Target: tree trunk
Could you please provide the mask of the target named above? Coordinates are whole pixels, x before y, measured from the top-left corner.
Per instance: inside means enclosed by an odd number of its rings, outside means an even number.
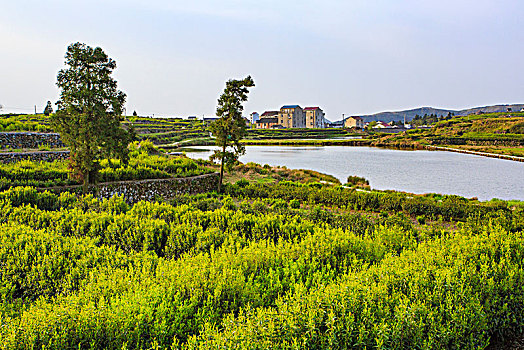
[[[90,171],[87,171],[84,177],[83,182],[83,193],[87,195],[89,183],[90,177]]]
[[[226,145],[225,142],[222,149],[221,163],[220,172],[220,174],[218,188],[218,193],[221,193],[223,177],[224,167],[224,162]]]

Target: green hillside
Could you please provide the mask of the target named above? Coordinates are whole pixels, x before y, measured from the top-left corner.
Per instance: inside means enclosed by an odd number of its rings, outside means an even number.
[[[496,113],[471,116],[457,117],[435,123],[430,129],[416,129],[394,135],[374,135],[372,145],[377,146],[409,148],[421,148],[426,145],[450,147],[462,149],[504,154],[516,156],[524,156],[524,113]]]

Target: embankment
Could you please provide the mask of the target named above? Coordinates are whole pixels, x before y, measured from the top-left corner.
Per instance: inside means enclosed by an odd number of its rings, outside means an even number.
[[[466,150],[454,148],[435,146],[427,145],[423,148],[427,150],[440,151],[444,151],[460,153],[466,154],[477,155],[481,156],[501,159],[522,162],[524,162],[524,157],[520,157],[500,154],[482,152]]]

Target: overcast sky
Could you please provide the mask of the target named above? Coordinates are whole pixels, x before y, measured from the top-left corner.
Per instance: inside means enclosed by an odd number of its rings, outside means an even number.
[[[354,115],[427,106],[458,109],[502,103],[524,103],[524,0],[514,0],[225,0],[147,1],[131,0],[49,1],[0,0],[0,102],[6,111],[30,112],[35,104],[41,113],[47,100],[56,102],[59,92],[55,85],[57,72],[62,68],[67,45],[78,41],[101,48],[118,63],[115,73],[120,89],[127,93],[127,114],[135,110],[141,115],[171,116],[214,115],[216,102],[228,79],[253,76],[256,86],[251,91],[245,112],[279,109],[283,104],[298,104],[302,106],[320,106],[331,120],[341,119],[342,113]]]

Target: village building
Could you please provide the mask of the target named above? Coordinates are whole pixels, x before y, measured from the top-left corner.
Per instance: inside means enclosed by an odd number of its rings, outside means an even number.
[[[260,119],[260,117],[259,113],[255,112],[250,113],[251,121],[254,125],[256,122],[256,121]]]
[[[278,118],[279,124],[286,128],[305,128],[306,124],[305,115],[303,109],[298,105],[284,105],[280,110],[278,114]]]
[[[327,123],[325,117],[325,115],[321,108],[317,107],[307,107],[305,108],[304,108],[306,128],[325,128]]]
[[[256,128],[259,129],[271,129],[277,127],[278,123],[278,118],[276,117],[266,117],[264,118],[260,118],[260,119],[256,121]]]
[[[361,129],[364,128],[364,122],[362,118],[357,116],[350,116],[352,117],[348,117],[344,122],[344,127],[347,128],[357,128]]]
[[[381,121],[377,121],[376,125],[372,127],[376,129],[388,128],[392,128],[393,127],[389,124],[385,122]]]
[[[273,118],[278,116],[279,112],[280,111],[265,111],[260,117],[260,119],[267,118]]]
[[[278,124],[278,117],[279,111],[265,111],[259,118],[255,123],[255,127],[258,129],[268,129],[275,128]]]

